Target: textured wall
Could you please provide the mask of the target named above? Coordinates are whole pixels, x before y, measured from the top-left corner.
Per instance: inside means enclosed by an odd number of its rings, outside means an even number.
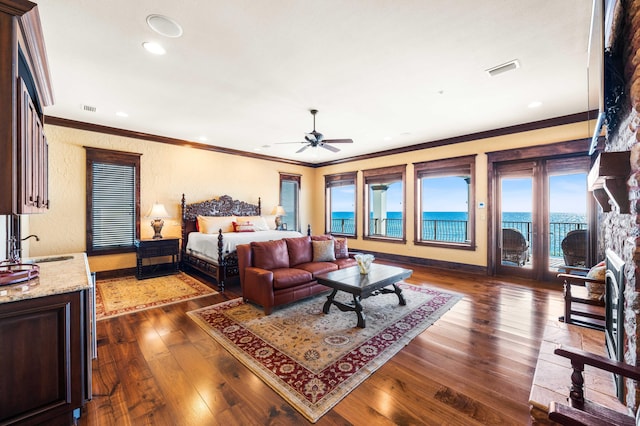
[[[605,247],[612,249],[625,261],[625,319],[624,323],[625,335],[625,362],[636,366],[640,357],[638,343],[640,332],[638,325],[640,284],[637,279],[640,268],[640,135],[638,131],[640,118],[640,0],[622,1],[623,15],[619,28],[615,44],[621,48],[624,70],[625,90],[627,97],[619,119],[620,125],[607,138],[605,151],[631,151],[631,174],[627,182],[630,206],[630,214],[621,214],[614,209],[610,212],[602,214],[602,238]],[[627,407],[636,408],[640,393],[634,381],[627,381]]]
[[[153,236],[150,220],[146,215],[153,203],[157,201],[164,204],[171,218],[166,220],[162,235],[179,237],[181,220],[180,202],[182,193],[186,194],[187,202],[195,202],[226,194],[240,200],[256,202],[261,197],[263,207],[269,212],[279,201],[279,172],[302,174],[302,188],[308,187],[315,180],[315,169],[183,147],[56,126],[47,126],[46,130],[49,143],[49,187],[51,202],[50,210],[43,214],[29,215],[27,228],[30,232],[40,236],[40,242],[30,242],[29,255],[36,256],[85,251],[86,209],[86,159],[84,146],[123,151],[141,153],[141,238],[149,238]],[[135,254],[90,257],[90,266],[93,271],[101,271],[135,267]],[[303,228],[310,220],[312,201],[309,193],[302,191],[300,203],[300,217]]]

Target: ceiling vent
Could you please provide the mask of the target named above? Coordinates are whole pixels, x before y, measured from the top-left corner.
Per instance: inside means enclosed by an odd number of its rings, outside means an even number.
[[[81,105],[82,110],[86,112],[90,112],[94,113],[97,112],[97,108],[93,106],[82,104],[84,105]]]
[[[509,71],[514,70],[520,67],[519,61],[516,59],[508,62],[491,68],[486,70],[490,77],[494,77],[498,75]]]

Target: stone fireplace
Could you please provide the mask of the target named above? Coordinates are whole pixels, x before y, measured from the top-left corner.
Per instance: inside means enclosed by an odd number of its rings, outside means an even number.
[[[621,208],[613,204],[610,212],[599,212],[598,229],[599,253],[604,254],[607,249],[616,254],[623,263],[619,273],[624,279],[624,286],[620,303],[621,323],[616,331],[621,334],[619,344],[625,362],[632,365],[640,365],[640,350],[638,343],[640,332],[640,300],[638,296],[640,285],[638,278],[640,271],[640,134],[638,130],[640,126],[640,0],[618,0],[621,11],[620,19],[613,30],[612,48],[617,51],[622,62],[620,73],[624,81],[624,98],[615,115],[618,124],[613,129],[609,129],[603,151],[608,152],[630,151],[630,173],[626,181],[627,204]],[[640,389],[632,380],[626,380],[625,385],[624,398],[627,406],[633,409],[637,407],[640,400]],[[630,213],[622,213],[628,205]]]
[[[606,251],[606,301],[605,330],[606,348],[610,358],[619,361],[623,361],[624,351],[624,330],[623,326],[624,322],[624,294],[625,284],[624,269],[625,263],[616,253],[608,249]],[[623,403],[624,395],[624,390],[621,376],[616,375],[615,379],[617,396]]]

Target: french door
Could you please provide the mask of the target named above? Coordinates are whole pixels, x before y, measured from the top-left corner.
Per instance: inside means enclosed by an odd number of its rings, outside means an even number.
[[[590,255],[590,227],[593,202],[587,191],[587,172],[589,168],[589,157],[582,156],[573,158],[543,159],[495,164],[493,227],[495,247],[493,263],[496,274],[518,276],[539,280],[552,280],[562,265],[567,264],[588,266],[591,262]]]

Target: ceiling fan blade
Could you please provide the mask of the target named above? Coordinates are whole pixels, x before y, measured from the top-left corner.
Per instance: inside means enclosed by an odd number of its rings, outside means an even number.
[[[302,144],[300,143],[304,144],[309,142],[306,141],[299,141],[295,142],[279,142],[274,144]]]
[[[322,141],[325,143],[353,143],[353,140],[351,139],[326,139]]]
[[[340,151],[341,150],[337,148],[332,146],[325,143],[321,143],[320,146],[326,149],[335,153]]]
[[[295,152],[297,153],[295,154],[300,153],[306,150],[309,146],[310,145],[306,145],[300,149],[297,151]]]

